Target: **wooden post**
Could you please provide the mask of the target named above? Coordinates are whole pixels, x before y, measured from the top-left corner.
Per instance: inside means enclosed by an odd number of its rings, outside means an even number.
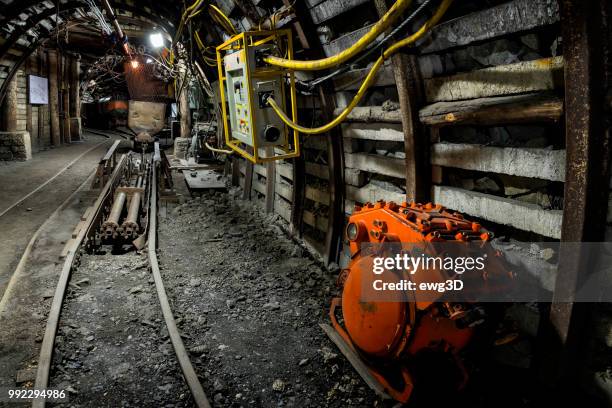
[[[328,265],[338,260],[343,232],[344,216],[344,167],[342,158],[343,150],[343,135],[340,127],[332,128],[326,135],[328,159],[329,194],[330,198],[329,207],[329,220],[325,243],[325,260]],[[333,101],[326,95],[332,95],[334,91],[333,86],[328,84],[323,87],[319,87],[319,91],[323,118],[327,122],[332,119],[334,110]]]
[[[80,140],[80,119],[81,115],[80,84],[80,56],[76,56],[71,59],[70,76],[70,112],[71,134],[71,138],[74,140]]]
[[[402,126],[404,134],[404,141],[406,172],[406,193],[407,201],[426,202],[430,200],[431,171],[429,161],[429,141],[420,123],[418,115],[420,107],[423,103],[422,81],[417,59],[414,55],[396,54],[392,58],[393,71],[399,99]],[[374,0],[379,16],[383,15],[389,10],[384,0]]]
[[[266,163],[266,213],[273,213],[274,211],[275,194],[276,178],[276,162],[273,161]],[[274,147],[266,147],[266,155],[270,156],[274,155]]]
[[[3,122],[4,130],[8,132],[13,132],[17,131],[17,118],[18,96],[18,90],[17,77],[15,76],[10,82],[7,89],[6,94],[4,101],[3,108]]]
[[[71,143],[72,141],[71,137],[70,114],[70,83],[69,79],[70,57],[68,56],[62,56],[62,71],[61,79],[62,88],[61,86],[62,98],[62,118],[63,124],[62,128],[63,132],[63,139],[64,143]]]
[[[240,176],[239,159],[235,157],[231,158],[232,168],[231,180],[232,186],[239,186],[240,184]]]
[[[71,63],[70,84],[70,114],[72,118],[79,118],[81,109],[80,102],[80,83],[79,79],[80,75],[80,56],[72,57]]]
[[[45,112],[48,108],[48,105],[40,105],[38,108],[38,148],[40,149],[43,144],[42,140],[45,132],[45,121],[44,123],[45,116]],[[46,60],[44,51],[40,47],[37,53],[38,71],[39,75],[43,75],[43,69],[45,66],[45,60]]]
[[[300,21],[294,21],[293,26],[296,31],[300,43],[305,50],[310,50],[311,48],[304,30]],[[298,10],[298,14],[301,15],[306,11],[294,2],[293,5],[290,0],[283,0],[283,4],[288,7],[292,7],[301,8]]]
[[[244,188],[243,195],[243,199],[246,200],[250,200],[251,198],[252,183],[254,174],[254,164],[246,159],[245,178]]]
[[[301,237],[303,232],[303,218],[304,210],[305,188],[305,162],[302,155],[293,159],[293,183],[292,196],[291,215],[290,232],[292,236]]]
[[[606,216],[608,208],[608,195],[610,148],[610,136],[606,129],[604,112],[607,57],[605,52],[607,35],[605,25],[610,12],[608,1],[561,0],[560,4],[565,77],[566,139],[566,174],[564,188],[564,203],[561,242],[600,242],[605,240]],[[561,392],[574,387],[578,380],[583,362],[579,361],[579,351],[586,340],[584,330],[588,315],[588,303],[574,303],[576,291],[588,278],[586,271],[592,271],[598,260],[586,249],[571,251],[560,251],[558,269],[549,318],[542,318],[539,339],[540,376],[545,381],[557,386]]]
[[[35,144],[33,132],[32,111],[32,106],[29,100],[29,95],[26,95],[26,129],[29,133],[32,146],[33,148]],[[29,57],[26,61],[24,69],[24,74],[27,82],[28,75],[33,72],[32,61],[32,57]],[[29,90],[29,86],[26,85],[26,94]]]
[[[61,145],[61,132],[60,128],[59,105],[58,67],[58,54],[57,50],[49,50],[48,53],[49,79],[49,109],[51,128],[51,137],[52,145],[57,146]]]
[[[303,1],[292,2],[289,0],[282,0],[285,5],[294,7],[297,18],[293,25],[297,33],[301,46],[305,49],[304,58],[319,58],[325,54],[316,34],[316,27],[312,21],[307,4]],[[290,232],[292,236],[301,237],[303,233],[303,223],[305,192],[305,161],[303,155],[292,160],[293,168],[293,179],[292,198],[291,213]],[[309,43],[308,37],[315,39],[312,44]]]

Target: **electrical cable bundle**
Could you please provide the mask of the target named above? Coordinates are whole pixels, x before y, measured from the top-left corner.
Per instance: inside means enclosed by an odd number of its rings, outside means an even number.
[[[107,54],[96,60],[86,72],[84,78],[81,92],[85,98],[89,97],[95,100],[94,90],[98,88],[103,84],[110,83],[114,86],[124,84],[125,80],[124,73],[116,69],[121,64],[125,57],[119,55],[111,49]]]
[[[336,68],[333,72],[308,82],[298,82],[311,91],[318,85],[349,70],[353,66],[364,61],[376,53],[381,52],[370,69],[361,86],[350,103],[337,117],[327,124],[317,127],[308,128],[293,122],[272,97],[267,98],[267,103],[287,126],[303,134],[316,134],[325,133],[345,120],[352,110],[357,106],[373,83],[379,70],[386,61],[405,47],[412,46],[427,34],[442,18],[454,0],[442,0],[434,14],[414,33],[398,41],[383,49],[385,45],[419,16],[433,0],[425,0],[406,18],[389,32],[392,26],[412,4],[412,0],[396,0],[395,4],[373,25],[371,29],[351,46],[335,55],[316,60],[306,61],[289,59],[280,52],[281,56],[269,55],[262,59],[269,65],[292,71],[312,71]],[[201,13],[204,0],[197,0],[184,11],[172,46],[173,50],[181,36],[185,26],[192,19]],[[209,11],[214,22],[230,35],[235,35],[236,31],[230,20],[217,7],[210,5]],[[197,30],[191,36],[194,40],[204,63],[214,68],[216,61],[209,47],[205,45]],[[207,94],[211,94],[210,84],[200,66],[191,59],[189,67],[204,88]],[[170,60],[170,66],[174,64],[174,55],[172,51]],[[277,19],[273,17],[272,24]]]
[[[360,63],[377,52],[409,24],[430,4],[432,0],[426,0],[421,4],[403,21],[380,40],[375,40],[389,30],[393,24],[411,6],[412,0],[397,0],[394,4],[367,33],[351,46],[335,55],[316,60],[306,61],[295,60],[284,57],[270,55],[264,58],[265,63],[273,66],[293,71],[311,71],[337,68],[327,75],[308,82],[299,83],[311,90],[322,83],[340,74],[348,71],[350,67],[347,62],[354,59],[353,64]],[[267,98],[267,103],[287,126],[303,134],[318,134],[326,132],[344,121],[353,109],[357,106],[373,83],[379,70],[386,61],[405,47],[412,46],[435,26],[443,17],[453,0],[442,0],[435,13],[413,34],[392,44],[382,51],[370,69],[363,83],[350,103],[337,117],[327,124],[318,127],[308,128],[293,122],[272,97]],[[202,7],[204,0],[197,0],[184,12],[172,46],[172,50],[181,36],[186,23],[202,12]],[[214,21],[218,24],[229,34],[236,34],[236,31],[228,17],[223,14],[217,7],[210,5],[210,14]],[[209,66],[214,67],[216,61],[210,56],[206,55],[209,49],[202,40],[197,30],[192,36],[199,50],[203,60]],[[205,84],[206,92],[210,94],[209,83],[202,69],[196,64],[196,70],[191,63],[190,67],[201,84]],[[169,61],[172,67],[174,60],[173,52]]]
[[[356,65],[371,56],[374,52],[378,50],[398,33],[402,30],[418,16],[433,0],[425,0],[418,8],[397,27],[378,42],[368,47],[368,49],[350,65],[346,65],[325,76],[309,81],[299,81],[300,84],[311,90],[322,83],[339,75],[349,71],[352,65]]]
[[[113,30],[109,23],[105,19],[104,15],[100,9],[96,5],[94,0],[85,0],[89,7],[91,12],[96,19],[99,23],[102,31],[105,36],[109,36],[112,34]]]
[[[376,75],[384,62],[405,47],[413,45],[435,26],[443,17],[453,0],[443,0],[433,16],[422,25],[420,29],[408,37],[396,42],[384,50],[374,63],[357,93],[349,104],[337,117],[327,124],[314,128],[306,128],[292,121],[271,96],[266,101],[286,125],[302,134],[319,134],[324,133],[343,122],[350,113],[360,102],[369,88],[374,82]],[[297,61],[271,56],[264,58],[268,64],[293,70],[321,70],[337,66],[354,56],[361,51],[391,24],[388,17],[398,10],[400,3],[407,7],[408,0],[398,0],[395,4],[381,19],[374,27],[352,46],[336,55],[318,60],[310,61]],[[385,38],[390,37],[395,31]]]
[[[357,55],[362,51],[373,41],[390,27],[410,5],[413,0],[397,0],[396,2],[380,20],[365,34],[353,45],[335,55],[320,59],[307,61],[294,60],[273,56],[268,56],[264,58],[264,62],[277,67],[293,70],[302,71],[310,71],[321,70],[337,66],[347,61]]]

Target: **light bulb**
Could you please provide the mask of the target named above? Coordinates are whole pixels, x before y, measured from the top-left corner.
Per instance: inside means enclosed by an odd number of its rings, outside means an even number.
[[[151,44],[153,48],[159,48],[164,47],[164,38],[162,34],[158,32],[154,33],[152,33],[149,38]]]

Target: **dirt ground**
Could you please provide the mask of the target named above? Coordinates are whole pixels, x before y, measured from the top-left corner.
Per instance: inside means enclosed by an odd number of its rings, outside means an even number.
[[[0,212],[2,212],[55,175],[60,170],[82,154],[84,156],[51,182],[21,203],[0,217],[0,229],[3,233],[0,237],[0,298],[3,295],[13,272],[29,240],[34,233],[66,198],[92,173],[106,150],[110,147],[112,141],[99,136],[91,136],[83,143],[65,146],[34,155],[33,161],[4,163],[0,164],[0,188],[3,192],[0,196]],[[105,143],[97,148],[93,148],[100,143]],[[73,224],[67,228],[74,228]]]
[[[309,407],[382,406],[321,330],[318,323],[326,322],[327,306],[335,286],[336,271],[328,271],[301,246],[288,238],[277,216],[266,215],[251,203],[237,200],[234,194],[210,193],[175,207],[162,207],[160,217],[159,254],[162,276],[186,347],[211,403],[218,407]],[[108,246],[98,254],[83,254],[73,275],[64,306],[54,354],[50,387],[69,391],[69,402],[50,406],[82,407],[192,407],[194,402],[179,370],[161,313],[146,255],[133,252],[113,255]]]
[[[178,326],[197,373],[214,407],[393,407],[395,402],[378,400],[319,327],[319,323],[328,323],[327,309],[331,298],[336,294],[337,268],[326,268],[301,245],[288,237],[285,222],[276,215],[264,213],[256,203],[242,200],[240,190],[227,193],[211,192],[177,205],[165,202],[160,206],[159,233],[159,256],[161,271]],[[113,253],[111,247],[104,247],[97,254],[82,254],[72,277],[63,310],[53,360],[50,388],[68,390],[70,402],[51,406],[80,407],[192,407],[193,400],[180,372],[161,313],[146,254],[133,251]],[[487,407],[492,400],[502,407],[531,406],[525,395],[515,394],[517,389],[525,390],[530,379],[524,368],[509,370],[488,359],[472,368],[473,380],[461,397],[440,390],[440,371],[415,389],[414,406],[438,406],[435,397],[453,401],[456,406]],[[530,351],[512,347],[514,352],[504,351],[494,360],[512,360],[510,365],[525,367],[528,363],[520,363]],[[37,341],[42,338],[44,317],[38,316]]]
[[[204,195],[168,211],[160,221],[160,257],[163,276],[187,347],[209,397],[215,406],[310,407],[379,406],[372,393],[327,338],[319,326],[319,322],[327,322],[327,306],[334,290],[337,271],[329,271],[308,255],[304,248],[287,238],[277,215],[266,215],[253,203],[240,200],[236,194],[213,193]]]
[[[55,347],[51,375],[50,388],[69,391],[69,402],[55,406],[80,407],[189,407],[193,405],[190,393],[181,376],[161,313],[153,280],[148,269],[148,260],[145,254],[131,252],[121,255],[112,255],[109,248],[104,248],[100,254],[82,256],[79,266],[72,276],[70,287],[62,311],[62,316]]]
[[[84,155],[81,159],[50,183],[0,218],[0,229],[3,233],[0,239],[0,387],[22,386],[32,380],[35,373],[31,369],[36,363],[48,312],[61,268],[62,262],[59,256],[66,242],[70,237],[80,217],[93,200],[86,183],[57,213],[53,213],[92,173],[99,160],[112,141],[101,137],[90,137],[86,142],[63,147],[36,154],[31,162],[13,162],[0,165],[0,171],[4,193],[0,200],[1,211],[40,185],[77,157],[101,142],[106,143]],[[15,275],[15,269],[29,241],[40,226],[40,231],[33,245],[31,255],[24,259],[23,267]],[[5,291],[9,279],[12,283]],[[18,377],[23,381],[17,382]]]

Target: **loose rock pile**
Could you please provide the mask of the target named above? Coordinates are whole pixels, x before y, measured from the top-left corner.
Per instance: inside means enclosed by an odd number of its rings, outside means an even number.
[[[106,254],[102,255],[84,255],[81,259],[81,264],[74,273],[63,309],[54,353],[50,388],[68,391],[69,402],[57,406],[82,407],[191,407],[193,403],[190,393],[182,378],[159,306],[153,280],[148,269],[147,257],[132,253],[117,255]]]
[[[252,203],[240,200],[237,194],[210,193],[172,209],[160,223],[160,247],[163,275],[174,309],[180,317],[179,326],[205,388],[215,406],[300,406],[309,407],[380,406],[369,389],[319,327],[319,323],[327,321],[327,308],[335,288],[336,272],[329,272],[302,247],[289,239],[283,229],[284,225],[277,215],[265,215]]]

